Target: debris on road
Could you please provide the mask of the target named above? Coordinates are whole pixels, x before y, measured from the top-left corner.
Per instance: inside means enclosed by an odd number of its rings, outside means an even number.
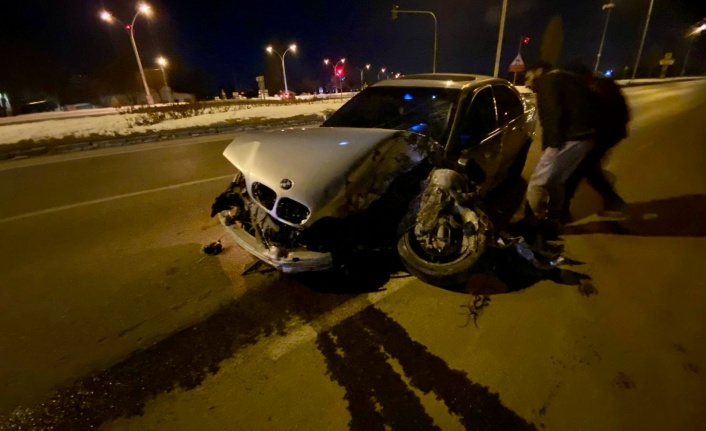
[[[466,327],[470,324],[471,320],[472,320],[477,329],[478,328],[477,321],[481,314],[484,309],[488,306],[490,301],[490,297],[486,295],[474,295],[472,299],[469,299],[468,304],[462,304],[460,307],[468,309],[467,320],[465,324],[459,327]]]
[[[510,237],[501,235],[496,242],[497,247],[504,249],[511,248],[521,257],[537,269],[542,270],[551,270],[561,265],[565,262],[565,258],[561,254],[561,248],[555,247],[549,244],[544,244],[541,248],[536,246],[530,246],[523,237]]]
[[[217,242],[213,242],[203,248],[204,253],[215,256],[221,253],[223,249],[223,248],[220,238]]]

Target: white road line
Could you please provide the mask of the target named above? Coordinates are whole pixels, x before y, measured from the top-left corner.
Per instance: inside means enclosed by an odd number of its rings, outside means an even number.
[[[53,213],[96,204],[153,193],[154,193],[202,184],[215,181],[221,181],[225,179],[233,178],[234,174],[205,179],[192,181],[168,186],[136,192],[129,193],[88,201],[67,205],[60,206],[32,212],[4,218],[0,219],[0,223],[10,222],[24,219]]]

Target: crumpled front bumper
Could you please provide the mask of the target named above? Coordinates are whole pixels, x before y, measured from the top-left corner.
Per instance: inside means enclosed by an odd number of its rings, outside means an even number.
[[[219,213],[219,219],[223,225],[240,247],[264,262],[285,273],[296,273],[318,271],[329,269],[333,266],[333,259],[331,253],[325,253],[309,251],[304,249],[287,250],[277,249],[269,249],[262,244],[254,237],[236,225],[226,225],[224,216]]]

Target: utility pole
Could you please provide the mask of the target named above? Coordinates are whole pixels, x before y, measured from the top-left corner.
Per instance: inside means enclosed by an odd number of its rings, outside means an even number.
[[[602,5],[602,10],[607,10],[606,18],[603,32],[597,55],[594,71],[598,71],[599,65],[606,36],[611,12],[615,5],[613,2]]]
[[[652,10],[653,10],[654,0],[650,0],[650,3],[641,41],[636,60],[631,79],[635,79],[640,60],[646,37],[651,16]]]
[[[503,0],[500,22],[500,26],[497,46],[495,63],[494,72],[493,76],[497,78],[499,75],[500,59],[501,55],[504,32],[505,23],[506,19],[507,9],[508,0]]]

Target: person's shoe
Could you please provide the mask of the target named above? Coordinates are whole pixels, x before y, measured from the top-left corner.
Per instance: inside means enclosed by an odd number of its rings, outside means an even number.
[[[597,213],[599,216],[603,217],[618,218],[626,216],[626,204],[622,199],[617,201],[608,203],[604,206],[604,209]]]

